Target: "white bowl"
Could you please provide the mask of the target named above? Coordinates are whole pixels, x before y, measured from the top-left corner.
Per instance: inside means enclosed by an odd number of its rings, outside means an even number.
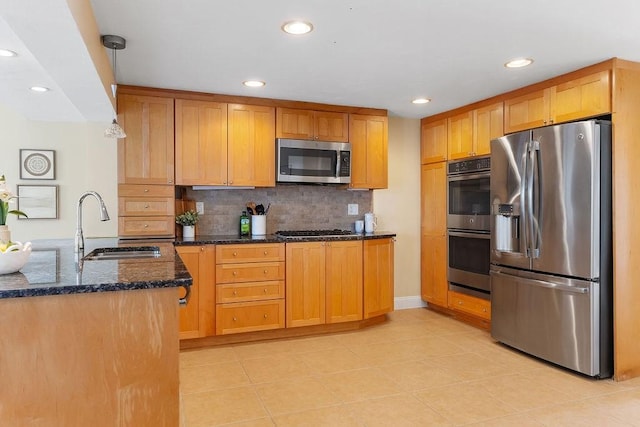
[[[18,242],[13,242],[15,243],[4,252],[0,252],[0,274],[7,274],[19,271],[27,262],[31,253],[31,241],[24,244]]]

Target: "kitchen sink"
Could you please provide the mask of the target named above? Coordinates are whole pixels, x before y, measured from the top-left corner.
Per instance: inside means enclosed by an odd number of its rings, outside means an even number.
[[[145,246],[141,247],[119,247],[99,248],[95,249],[85,256],[82,260],[111,260],[134,259],[156,258],[161,256],[159,247],[155,246]]]

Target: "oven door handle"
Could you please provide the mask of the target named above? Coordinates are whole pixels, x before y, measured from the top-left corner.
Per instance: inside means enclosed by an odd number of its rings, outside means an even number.
[[[450,175],[448,176],[448,180],[449,182],[456,181],[461,181],[473,179],[484,178],[490,177],[490,172],[480,172],[478,173],[466,173],[455,175]]]
[[[487,241],[491,237],[490,233],[482,233],[466,232],[462,231],[448,230],[448,234],[451,236],[456,237],[470,238],[487,239]]]

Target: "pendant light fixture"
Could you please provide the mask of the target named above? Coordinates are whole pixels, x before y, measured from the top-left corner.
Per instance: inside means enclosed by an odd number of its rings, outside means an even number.
[[[111,86],[113,97],[116,98],[117,86],[117,70],[116,66],[117,62],[116,51],[119,50],[125,49],[126,45],[126,41],[123,37],[115,35],[103,35],[101,37],[102,45],[112,50],[112,62],[114,78],[114,82]],[[117,122],[117,118],[114,118],[112,123],[105,131],[103,136],[110,138],[125,138],[126,134],[122,128]]]

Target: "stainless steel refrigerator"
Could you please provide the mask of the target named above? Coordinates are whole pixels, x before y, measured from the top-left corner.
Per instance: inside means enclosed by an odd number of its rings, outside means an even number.
[[[545,127],[508,135],[491,141],[491,267],[490,271],[492,312],[491,333],[495,339],[517,349],[587,375],[604,378],[612,375],[613,353],[612,332],[611,153],[611,125],[609,121],[591,120]]]

